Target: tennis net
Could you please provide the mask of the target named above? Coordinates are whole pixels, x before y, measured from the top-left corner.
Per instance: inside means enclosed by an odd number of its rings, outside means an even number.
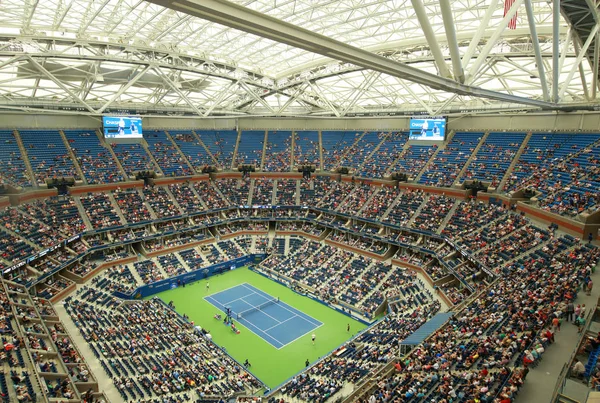
[[[241,312],[237,313],[236,316],[238,320],[246,316],[251,313],[262,310],[266,307],[280,302],[278,298],[274,298],[258,305],[254,306],[253,307]]]

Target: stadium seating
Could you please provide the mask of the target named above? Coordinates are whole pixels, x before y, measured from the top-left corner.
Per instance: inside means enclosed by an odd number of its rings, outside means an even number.
[[[109,150],[102,145],[93,128],[88,130],[63,130],[65,136],[84,174],[86,180],[88,184],[119,182],[123,180],[121,173]]]
[[[197,140],[192,131],[188,130],[170,130],[169,133],[174,142],[181,151],[196,170],[199,171],[203,166],[215,164],[210,154],[208,153],[206,148]]]
[[[197,135],[216,160],[218,166],[225,169],[229,169],[232,165],[233,155],[237,141],[238,133],[232,130],[215,131],[207,130],[196,130]]]
[[[497,187],[507,170],[526,136],[524,133],[490,133],[477,152],[473,157],[464,174],[459,180],[470,179],[491,182],[492,187]]]
[[[263,156],[263,151],[265,136],[265,131],[241,131],[237,152],[237,158],[236,165],[243,164],[250,164],[254,165],[258,168],[260,168]]]
[[[308,164],[314,165],[318,168],[320,167],[319,144],[319,133],[316,131],[299,131],[295,133],[295,144],[294,157],[295,165]]]
[[[187,163],[170,140],[165,131],[154,130],[156,131],[144,132],[144,138],[148,144],[148,147],[157,163],[160,168],[166,176],[183,176],[192,174],[192,171],[187,164]]]
[[[158,172],[158,169],[144,148],[139,144],[111,144],[112,147],[116,155],[128,176],[134,176],[133,173],[140,171],[153,171]]]
[[[20,150],[13,132],[8,130],[0,130],[0,142],[2,146],[0,149],[0,183],[10,184],[19,187],[31,186],[31,182],[28,176],[26,167]]]
[[[352,147],[357,139],[361,137],[362,133],[350,131],[322,131],[323,168],[327,171],[331,171],[340,165],[340,161],[345,154],[352,151]]]
[[[383,140],[379,146],[368,159],[365,159],[361,166],[358,176],[370,178],[379,178],[384,177],[387,172],[394,162],[400,155],[405,144],[408,139],[407,133],[395,132],[387,134],[383,134]]]
[[[421,177],[419,183],[436,186],[442,186],[449,187],[457,180],[458,176],[464,165],[471,156],[483,136],[483,133],[465,133],[457,132],[443,150],[440,150],[437,155],[433,158]]]
[[[36,183],[44,183],[45,178],[68,177],[72,177],[76,179],[81,179],[78,173],[60,134],[58,130],[21,130],[19,133],[31,164],[35,177]]]
[[[278,389],[275,396],[320,402],[373,375],[375,381],[365,385],[363,397],[373,395],[377,403],[387,395],[413,401],[486,401],[507,394],[507,385],[519,384],[520,370],[530,346],[550,346],[544,335],[555,305],[576,297],[577,289],[570,285],[598,262],[600,251],[562,233],[556,234],[506,208],[473,200],[459,200],[441,193],[377,186],[361,180],[339,181],[324,175],[306,179],[283,179],[268,176],[243,179],[190,178],[189,182],[26,201],[0,210],[0,270],[22,261],[27,263],[5,274],[2,287],[32,286],[30,298],[25,289],[0,293],[3,303],[19,314],[0,325],[36,330],[38,312],[52,314],[51,302],[93,272],[95,277],[66,301],[69,314],[121,394],[126,400],[224,398],[262,385],[180,317],[156,300],[122,304],[113,293],[131,294],[135,288],[259,251],[273,252],[258,268],[323,300],[369,320],[385,309],[386,318]],[[490,133],[468,166],[464,164],[481,139],[482,133],[456,133],[450,143],[438,152],[435,146],[406,145],[404,134],[336,132],[322,144],[329,170],[348,164],[359,167],[360,176],[380,177],[386,172],[404,171],[424,184],[446,186],[472,178],[499,185],[513,161],[515,166],[504,189],[513,191],[529,185],[541,193],[539,207],[571,218],[598,208],[600,183],[598,135],[531,135],[518,161],[514,161],[526,133]],[[59,131],[22,131],[21,136],[39,183],[48,175],[68,173],[91,184],[120,181],[115,163],[94,132],[64,130],[64,134],[85,176],[79,177]],[[71,393],[91,374],[68,336],[63,337],[59,321],[46,321],[47,332],[26,334],[23,347],[5,358],[11,368],[35,351],[49,347],[59,352],[55,358],[29,364],[35,373],[11,382],[8,372],[0,380],[0,389],[32,396],[47,390],[48,395],[59,400],[62,379],[68,380]],[[145,137],[153,156],[167,177],[192,174],[182,154],[196,167],[215,157],[220,165],[232,160],[236,132],[228,133],[234,144],[224,149],[222,133],[209,131],[151,132]],[[398,352],[389,346],[402,340],[441,309],[436,293],[448,304],[463,309],[401,363],[401,371],[381,371]],[[265,171],[289,171],[292,133],[268,132]],[[141,145],[111,145],[128,174],[152,162]],[[129,314],[166,322],[164,336],[128,338],[110,331],[116,327],[155,334],[153,324],[145,323],[140,330],[124,320]],[[318,132],[296,133],[294,162],[318,157]],[[260,164],[263,145],[249,140],[265,132],[242,132],[238,160]],[[8,142],[6,158],[18,165],[18,147],[10,132],[0,133]],[[305,209],[250,209],[246,205],[296,205],[298,199]],[[302,237],[290,238],[284,231],[302,232],[321,238],[319,242]],[[8,183],[19,184],[17,171],[10,170],[1,177]],[[35,138],[46,132],[56,148]],[[105,270],[105,264],[123,259],[130,261]],[[242,230],[255,233],[243,238],[229,238]],[[211,383],[202,382],[199,373],[219,379]],[[393,265],[378,260],[377,255],[395,258]],[[165,382],[156,383],[155,373],[167,373]],[[186,378],[179,377],[192,366],[198,371]],[[82,239],[63,245],[68,238],[83,233]],[[439,284],[432,293],[427,278]],[[524,317],[511,314],[516,310],[531,313]],[[56,245],[45,257],[38,252]],[[32,287],[33,279],[48,275]],[[119,244],[135,240],[135,247]],[[188,229],[191,225],[216,227]],[[204,239],[202,247],[190,243]]]
[[[267,134],[267,143],[265,151],[264,171],[271,172],[284,172],[290,170],[291,158],[291,152],[292,132],[288,131],[269,131]]]

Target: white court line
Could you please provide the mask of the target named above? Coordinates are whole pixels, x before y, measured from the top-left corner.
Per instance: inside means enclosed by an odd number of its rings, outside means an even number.
[[[281,347],[282,348],[283,348],[292,343],[293,343],[303,337],[314,331],[322,326],[323,326],[323,322],[322,324],[316,327],[301,335],[295,339],[292,340]]]
[[[256,312],[260,312],[267,316],[271,318],[280,324],[281,323],[283,323],[277,319],[266,313],[262,310],[259,309],[255,311],[250,313],[251,314]],[[256,307],[256,305],[253,305],[244,300],[244,302],[254,307]],[[241,317],[244,318],[244,316]],[[241,299],[243,299],[242,297]]]
[[[298,315],[295,315],[291,317],[281,322],[280,322],[276,325],[271,327],[264,330],[264,332],[266,332],[282,324],[283,324],[288,321],[296,317],[298,317]]]
[[[323,323],[310,316],[303,312],[292,307],[296,312],[292,311],[284,306],[280,304],[277,305],[280,306],[280,307],[297,316],[301,317],[312,325],[315,326],[319,327],[323,325]],[[298,312],[302,313],[305,316],[298,315]],[[244,287],[249,288],[245,286],[248,283],[243,283]],[[255,288],[255,290],[259,290],[254,287],[251,285],[249,286]],[[316,321],[318,323],[316,323],[312,321]],[[285,302],[283,304],[287,305]],[[256,291],[253,292],[256,293]]]
[[[248,330],[269,343],[275,348],[279,349],[283,347],[278,347],[274,344],[265,340],[268,338],[274,341],[281,346],[284,344],[276,338],[268,334],[258,327],[251,322],[243,318],[241,320],[237,320]],[[218,308],[218,305],[224,306],[219,303],[216,299],[210,296],[208,296],[203,298],[212,305]],[[214,301],[214,303],[210,301]]]
[[[207,296],[208,297],[224,292],[240,286],[247,283],[245,283],[241,284],[235,285],[219,291],[215,292],[214,293]]]
[[[285,344],[272,336],[267,334],[265,330],[261,329],[253,323],[249,321],[244,317],[243,317],[237,321],[244,321],[243,325],[253,333],[260,337],[265,336],[277,342],[282,347],[277,347],[271,343],[272,346],[279,350],[307,335],[324,325],[323,323],[292,307],[296,312],[293,311],[278,303],[277,305],[296,316],[301,318],[312,326],[317,326]],[[242,297],[238,298],[232,301],[237,301],[253,294],[257,294],[263,297],[267,296],[272,297],[271,295],[255,287],[248,283],[243,283],[236,286],[228,288],[229,289],[241,286],[253,292]],[[278,326],[283,323],[262,311],[257,311],[262,313],[278,322],[274,327]],[[256,306],[251,304],[244,300],[245,303],[252,306]],[[255,328],[259,333],[258,333],[251,328]],[[291,319],[294,317],[286,319],[286,321]],[[303,315],[298,315],[299,312]],[[314,321],[318,322],[318,324],[313,322]]]

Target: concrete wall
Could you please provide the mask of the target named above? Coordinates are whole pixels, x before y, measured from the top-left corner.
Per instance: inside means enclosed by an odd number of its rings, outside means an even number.
[[[229,129],[251,129],[264,130],[268,129],[313,130],[404,130],[408,128],[409,117],[386,117],[337,119],[329,118],[263,118],[257,117],[225,118],[193,118],[145,117],[143,121],[144,128],[164,128]],[[554,113],[549,112],[534,114],[497,114],[457,117],[449,117],[448,130],[475,130],[486,131],[519,130],[546,131],[550,130],[567,131],[600,131],[600,112]],[[36,114],[0,113],[0,128],[98,128],[102,126],[100,118],[82,115]]]

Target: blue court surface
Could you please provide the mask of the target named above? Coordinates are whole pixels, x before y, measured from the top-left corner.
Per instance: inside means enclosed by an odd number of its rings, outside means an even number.
[[[283,347],[321,326],[323,323],[288,305],[274,297],[258,289],[247,283],[244,283],[203,298],[224,313],[227,307],[231,309],[234,320],[241,324],[278,349]],[[237,319],[238,313],[242,316]]]

